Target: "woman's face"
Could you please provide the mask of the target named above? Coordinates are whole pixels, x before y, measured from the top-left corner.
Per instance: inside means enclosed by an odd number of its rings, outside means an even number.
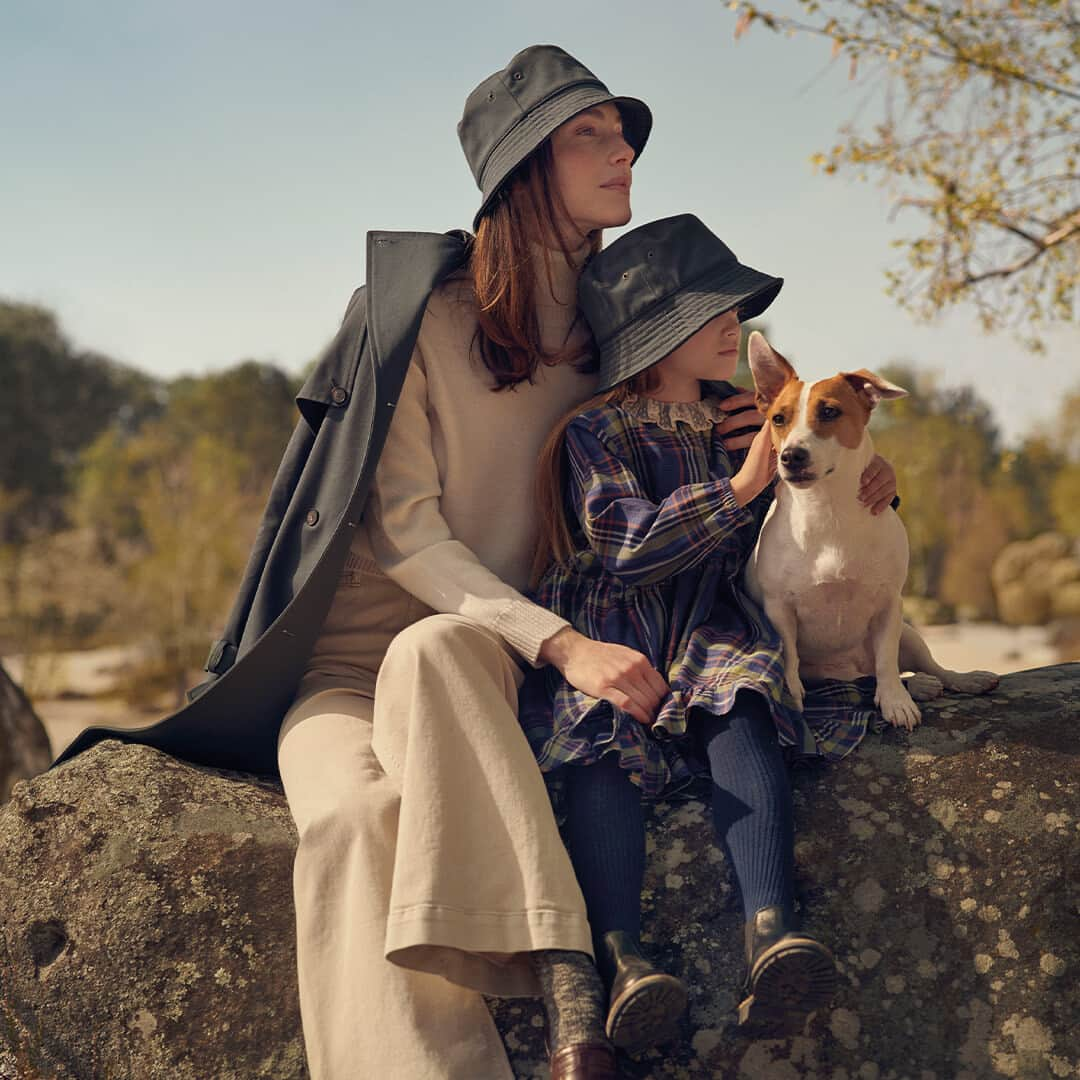
[[[621,116],[616,106],[609,102],[582,111],[558,127],[551,135],[554,185],[563,203],[569,224],[583,235],[599,229],[624,225],[630,220],[631,163],[635,153],[623,137]]]
[[[686,341],[657,363],[662,382],[660,390],[690,385],[696,380],[728,380],[733,376],[738,362],[741,329],[737,310],[731,310],[709,321]]]

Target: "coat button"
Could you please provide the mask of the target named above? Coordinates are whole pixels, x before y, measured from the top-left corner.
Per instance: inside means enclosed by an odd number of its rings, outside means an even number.
[[[342,387],[338,386],[334,386],[331,391],[330,397],[333,404],[337,406],[343,405],[348,400],[348,392]]]
[[[312,526],[316,525],[319,519],[319,511],[312,509],[307,512],[305,520],[308,526]]]

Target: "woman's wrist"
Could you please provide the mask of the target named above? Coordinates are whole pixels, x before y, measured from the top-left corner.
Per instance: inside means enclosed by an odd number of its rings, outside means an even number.
[[[570,626],[564,626],[549,638],[545,639],[540,648],[538,657],[543,663],[550,664],[562,671],[565,667],[575,643],[575,639],[581,637],[580,633]]]

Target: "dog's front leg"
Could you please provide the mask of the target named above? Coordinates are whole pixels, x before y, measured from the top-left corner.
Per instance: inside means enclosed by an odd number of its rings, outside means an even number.
[[[799,675],[799,655],[797,647],[797,618],[794,605],[786,601],[766,598],[764,604],[765,613],[779,634],[782,643],[785,675],[785,680],[799,712],[803,709],[804,697],[804,688]]]
[[[921,721],[921,713],[901,681],[899,673],[899,648],[903,624],[900,595],[896,594],[889,598],[887,607],[873,620],[871,634],[877,683],[875,701],[886,721],[892,725],[911,730]]]

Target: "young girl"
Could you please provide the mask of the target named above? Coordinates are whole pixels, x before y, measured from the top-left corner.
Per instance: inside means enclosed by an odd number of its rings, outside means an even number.
[[[745,266],[695,216],[683,215],[639,227],[593,258],[579,282],[579,304],[594,333],[600,356],[600,393],[554,429],[540,457],[539,504],[546,524],[534,567],[537,600],[593,639],[624,644],[646,655],[670,688],[655,715],[643,710],[635,692],[593,698],[550,669],[524,692],[522,719],[542,769],[563,779],[566,840],[586,901],[600,971],[609,989],[608,1035],[617,1046],[636,1049],[657,1040],[686,1005],[683,983],[655,969],[637,949],[644,856],[642,799],[671,791],[692,779],[691,758],[707,762],[715,827],[739,886],[746,917],[747,983],[739,1019],[763,1033],[786,1031],[829,1000],[837,983],[834,961],[827,947],[798,930],[794,915],[792,803],[781,746],[814,747],[801,717],[787,705],[779,637],[742,590],[741,573],[770,500],[775,464],[767,429],[759,430],[746,453],[726,450],[717,425],[727,414],[720,404],[739,357],[740,322],[766,310],[783,282]]]

